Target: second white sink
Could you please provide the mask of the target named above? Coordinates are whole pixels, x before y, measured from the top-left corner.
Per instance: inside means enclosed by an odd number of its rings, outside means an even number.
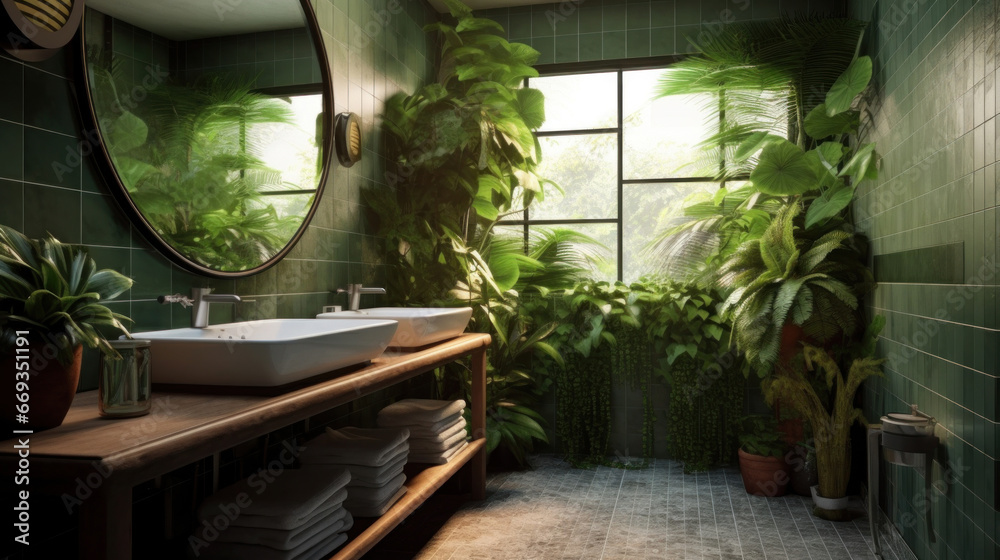
[[[383,307],[354,311],[344,311],[318,314],[316,318],[334,320],[340,319],[355,320],[387,319],[399,322],[398,329],[389,344],[390,347],[417,348],[456,337],[464,331],[471,317],[472,308],[420,308]]]
[[[151,374],[153,383],[224,386],[273,387],[289,384],[320,374],[366,362],[379,356],[389,344],[397,325],[395,321],[376,319],[367,320],[319,321],[312,319],[272,319],[209,326],[205,328],[185,328],[132,334],[135,338],[152,340],[152,363]]]

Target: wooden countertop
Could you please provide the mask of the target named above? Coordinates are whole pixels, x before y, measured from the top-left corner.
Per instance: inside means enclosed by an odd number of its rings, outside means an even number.
[[[66,419],[60,427],[29,435],[33,471],[49,476],[67,475],[82,468],[91,469],[94,460],[137,483],[263,434],[304,419],[424,372],[489,346],[491,336],[472,332],[416,352],[384,354],[362,369],[277,396],[249,396],[215,395],[154,391],[152,410],[149,415],[126,419],[104,419],[98,415],[97,390],[78,394]],[[3,444],[0,448],[0,459],[11,456],[12,445]]]

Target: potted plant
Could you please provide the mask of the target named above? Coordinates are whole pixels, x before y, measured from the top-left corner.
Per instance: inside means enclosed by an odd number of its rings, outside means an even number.
[[[743,431],[739,437],[740,447],[738,453],[741,474],[746,492],[760,496],[774,497],[784,495],[789,481],[788,466],[784,459],[784,454],[787,447],[772,416],[747,416],[743,420]]]
[[[883,360],[874,358],[877,338],[885,323],[884,316],[876,316],[867,329],[861,341],[853,344],[847,354],[850,360],[846,375],[828,350],[803,343],[805,368],[778,368],[774,377],[765,385],[765,397],[770,400],[779,398],[806,418],[813,432],[812,440],[817,464],[818,486],[814,487],[813,495],[817,505],[813,514],[831,520],[844,520],[848,518],[846,510],[846,494],[850,471],[850,426],[857,421],[864,423],[862,412],[854,406],[854,396],[864,380],[873,376],[881,375],[880,366]],[[821,501],[816,498],[832,499],[836,502]]]
[[[4,422],[14,424],[19,429],[43,430],[60,425],[72,403],[79,379],[83,344],[109,355],[116,354],[99,329],[112,329],[129,335],[122,322],[130,319],[109,309],[100,303],[116,297],[133,285],[130,279],[112,270],[98,270],[92,258],[80,247],[61,243],[53,237],[33,240],[6,226],[0,226],[0,360],[5,372],[29,372],[18,378],[15,390],[5,392]]]

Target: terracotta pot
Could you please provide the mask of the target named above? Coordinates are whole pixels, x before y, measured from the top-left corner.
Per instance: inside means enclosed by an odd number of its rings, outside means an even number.
[[[27,389],[29,409],[26,414],[28,420],[25,424],[17,421],[18,413],[17,406],[22,403],[15,397],[16,391],[14,386],[4,392],[3,422],[12,429],[37,431],[53,428],[61,425],[75,397],[79,382],[82,359],[82,346],[78,345],[73,352],[73,358],[70,364],[65,366],[54,357],[45,357],[52,352],[43,351],[45,343],[35,340],[30,346],[29,370],[31,374]],[[17,370],[15,355],[5,355],[0,366],[4,376],[13,381]]]
[[[738,451],[741,474],[745,489],[749,494],[772,497],[785,495],[789,481],[788,467],[783,457],[773,457],[750,454],[741,449]]]

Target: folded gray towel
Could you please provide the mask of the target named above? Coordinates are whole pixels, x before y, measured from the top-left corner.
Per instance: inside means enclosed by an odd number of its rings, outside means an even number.
[[[461,413],[465,406],[465,400],[450,401],[426,399],[403,399],[384,408],[377,414],[377,421],[379,426],[398,426],[417,425],[430,426],[457,414]]]
[[[438,453],[411,453],[408,458],[409,463],[426,464],[445,464],[457,453],[467,446],[469,442],[463,441],[460,444],[444,452]]]
[[[368,479],[360,477],[356,479],[352,478],[352,482],[347,488],[349,492],[355,488],[380,488],[385,486],[392,480],[404,472],[405,460],[404,461],[395,463],[388,468],[383,475],[373,479]]]
[[[315,463],[324,463],[362,465],[380,467],[397,458],[399,454],[409,449],[405,440],[409,437],[409,431],[404,428],[357,428],[350,427],[337,430],[329,430],[307,442],[299,456],[299,460],[302,464]]]
[[[368,507],[359,506],[350,511],[356,517],[377,517],[382,515],[397,501],[407,492],[407,486],[402,486],[396,493],[392,495],[383,503]]]
[[[340,463],[308,463],[302,465],[304,469],[321,468],[347,468],[351,473],[351,481],[348,486],[359,486],[380,487],[403,471],[404,467],[408,460],[408,452],[404,451],[384,466],[376,467],[357,465],[347,465]]]
[[[334,530],[338,532],[347,532],[353,525],[353,519],[348,511],[342,505],[332,510],[328,514],[309,523],[300,528],[289,530],[268,529],[231,526],[225,530],[219,531],[217,541],[222,542],[256,545],[261,545],[278,550],[291,550],[295,549],[319,533]]]
[[[399,488],[403,485],[406,479],[406,475],[401,473],[381,487],[352,487],[348,489],[348,496],[344,503],[344,508],[353,512],[356,508],[362,508],[380,504],[396,493]]]
[[[350,479],[350,473],[346,468],[335,471],[329,471],[287,470],[267,483],[263,477],[253,476],[223,489],[208,497],[199,508],[199,520],[210,520],[220,515],[233,518],[232,511],[237,511],[239,516],[248,515],[275,517],[274,524],[284,524],[292,520],[305,518],[337,492],[346,486]]]
[[[410,442],[410,454],[416,454],[441,453],[447,451],[461,442],[465,441],[467,434],[463,428],[453,434],[449,439],[441,441],[417,439]]]
[[[257,560],[298,560],[307,558],[318,560],[328,557],[328,553],[345,542],[348,536],[343,533],[343,524],[337,524],[327,527],[313,535],[295,548],[288,550],[279,550],[265,546],[239,543],[219,542],[213,542],[204,547],[193,551],[193,556],[200,559],[217,560],[244,560],[250,558]],[[353,516],[351,520],[353,526]]]
[[[440,421],[429,425],[417,424],[408,424],[404,426],[397,426],[407,428],[410,433],[410,439],[419,438],[434,437],[454,429],[458,425],[464,428],[467,424],[461,412],[459,412]]]
[[[231,527],[240,527],[289,531],[297,530],[312,524],[316,520],[329,514],[342,507],[343,502],[349,493],[346,487],[340,490],[318,506],[314,511],[301,517],[277,517],[273,516],[241,514],[230,522]]]

